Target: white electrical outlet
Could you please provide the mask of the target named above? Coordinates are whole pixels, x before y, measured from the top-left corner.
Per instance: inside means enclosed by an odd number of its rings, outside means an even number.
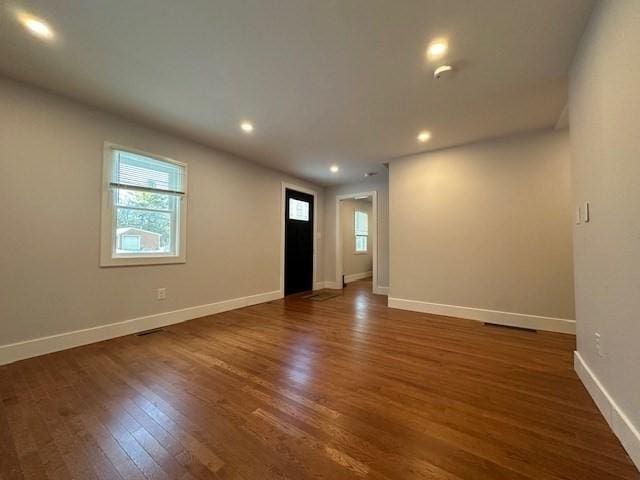
[[[160,300],[165,300],[166,298],[166,288],[158,288],[157,291],[157,299]]]
[[[595,345],[597,353],[600,357],[604,357],[604,353],[602,343],[602,339],[600,333],[595,332]]]

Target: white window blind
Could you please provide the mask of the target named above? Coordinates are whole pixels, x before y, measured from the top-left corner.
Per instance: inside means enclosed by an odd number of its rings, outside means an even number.
[[[184,186],[184,166],[153,158],[121,150],[113,149],[114,167],[111,186],[115,188],[124,188],[132,190],[149,191],[170,194],[184,195],[185,191]]]

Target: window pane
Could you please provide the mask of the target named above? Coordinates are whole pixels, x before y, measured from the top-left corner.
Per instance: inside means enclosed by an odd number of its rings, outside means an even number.
[[[112,181],[119,184],[141,187],[153,188],[161,190],[184,192],[184,167],[180,165],[133,153],[120,150],[114,150],[113,153],[115,158],[113,176]]]
[[[368,214],[364,212],[356,211],[355,214],[355,231],[357,235],[368,235]]]
[[[305,221],[309,221],[309,202],[301,201],[296,199],[290,198],[289,201],[289,219]]]
[[[362,236],[358,235],[357,237],[356,235],[356,252],[366,252],[367,250],[368,237],[366,236]]]
[[[135,207],[159,210],[166,210],[173,209],[173,205],[176,200],[176,196],[150,192],[146,192],[123,189],[115,189],[116,203],[119,206]]]
[[[122,254],[133,253],[126,236],[138,236],[140,240],[139,248],[135,252],[144,254],[149,253],[175,254],[176,248],[175,242],[176,234],[176,225],[171,212],[162,212],[148,211],[125,207],[116,207],[117,212],[116,247],[116,254]]]
[[[138,235],[124,235],[124,234],[120,236],[120,249],[126,251],[141,251],[141,237]]]

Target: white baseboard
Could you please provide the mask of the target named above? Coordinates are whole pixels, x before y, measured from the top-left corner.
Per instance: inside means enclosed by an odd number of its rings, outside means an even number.
[[[575,320],[564,319],[499,311],[468,307],[440,304],[389,297],[388,302],[388,307],[419,312],[455,317],[503,325],[571,334],[575,334]]]
[[[317,282],[315,290],[322,289],[335,289],[339,290],[343,288],[342,287],[339,282],[327,281],[322,282]],[[389,287],[385,286],[373,286],[373,293],[375,294],[384,295],[388,295]]]
[[[280,291],[269,292],[202,305],[127,320],[111,324],[48,336],[0,346],[0,365],[6,364],[20,360],[75,347],[148,330],[182,322],[193,319],[235,309],[279,299],[283,296]]]
[[[635,465],[640,471],[640,429],[632,424],[630,420],[620,408],[587,364],[578,351],[574,351],[574,368],[579,377],[613,431],[619,439]]]
[[[345,275],[344,278],[345,283],[350,283],[355,281],[372,277],[373,273],[372,271],[367,271],[369,272],[362,272],[353,274]]]
[[[373,292],[374,294],[383,295],[388,295],[389,293],[389,287],[383,286],[374,286],[373,288]]]
[[[314,289],[341,289],[342,287],[338,282],[328,281],[324,281],[322,282],[317,282],[316,284],[316,288]]]

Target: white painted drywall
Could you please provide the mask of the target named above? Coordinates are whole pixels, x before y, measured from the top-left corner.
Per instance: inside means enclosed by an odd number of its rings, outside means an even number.
[[[6,79],[0,79],[0,194],[3,206],[0,211],[0,345],[97,326],[149,315],[280,290],[281,205],[281,181],[316,187],[242,159],[120,118]],[[100,209],[103,144],[105,140],[169,157],[189,164],[187,264],[106,268],[99,268]],[[321,232],[323,224],[322,187],[318,189],[318,225]],[[322,241],[318,245],[318,280],[323,278]],[[157,301],[155,290],[160,287],[166,288],[167,300]]]
[[[568,132],[545,130],[398,159],[390,163],[390,298],[402,299],[435,304],[568,319],[574,319],[572,255],[572,213],[570,187],[570,158]]]
[[[591,222],[574,226],[574,251],[578,350],[581,357],[638,432],[640,427],[640,226],[638,211],[640,204],[640,28],[640,2],[634,0],[600,1],[583,37],[570,74],[570,129],[573,163],[573,207],[591,201]],[[640,434],[635,435],[635,458],[640,466]],[[597,351],[595,333],[601,334],[602,356]]]

